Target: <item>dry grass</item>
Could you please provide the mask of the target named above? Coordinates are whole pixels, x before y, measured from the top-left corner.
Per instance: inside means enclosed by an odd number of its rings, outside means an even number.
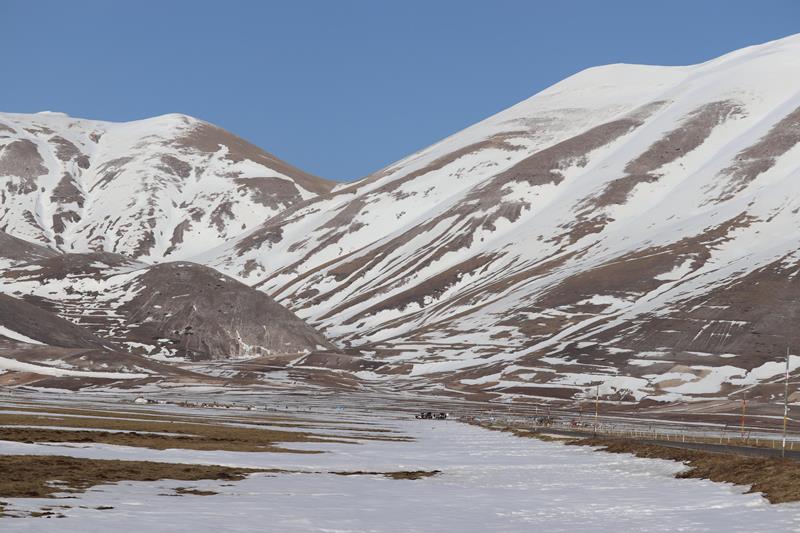
[[[192,488],[183,487],[179,487],[175,489],[176,495],[187,495],[206,496],[210,496],[218,494],[217,492],[213,491],[196,489]]]
[[[77,458],[62,456],[24,456],[6,455],[0,457],[0,497],[13,498],[36,498],[49,497],[58,492],[81,492],[92,486],[119,482],[124,480],[133,481],[152,481],[167,479],[194,481],[204,479],[241,480],[249,474],[266,470],[183,464],[162,463],[143,461],[101,460]]]
[[[132,432],[113,433],[100,431],[60,430],[56,429],[0,428],[0,440],[30,443],[44,442],[55,443],[96,443],[146,448],[158,450],[173,449],[181,449],[211,451],[226,451],[292,453],[308,454],[321,452],[310,450],[293,450],[273,445],[275,435],[254,436],[248,435],[244,438],[235,431],[217,436],[171,436]],[[302,436],[291,438],[291,442],[331,442],[311,438],[305,439]]]
[[[78,493],[94,486],[116,483],[122,481],[155,481],[165,479],[187,481],[210,479],[230,481],[238,481],[253,473],[277,473],[332,474],[344,476],[361,475],[378,475],[395,480],[416,480],[438,475],[441,471],[398,471],[392,472],[342,471],[328,472],[288,471],[276,469],[255,469],[187,464],[178,464],[143,461],[104,460],[78,458],[64,456],[0,455],[0,498],[48,498],[60,493]],[[65,517],[57,509],[66,509],[70,506],[44,506],[38,511],[5,513],[6,502],[0,501],[0,516]],[[218,492],[188,487],[176,487],[173,494],[162,494],[166,496],[214,496]],[[113,509],[113,507],[97,507],[98,510]]]
[[[259,416],[230,412],[209,412],[208,416],[140,410],[89,408],[85,409],[33,404],[29,406],[15,405],[6,408],[23,413],[0,413],[0,435],[0,439],[27,443],[44,442],[98,443],[162,449],[174,448],[190,450],[268,452],[317,453],[313,451],[297,451],[278,447],[279,443],[307,442],[316,443],[354,443],[365,440],[414,440],[386,429],[340,425],[335,421],[324,421],[313,427],[314,421],[302,418]],[[141,461],[97,460],[55,456],[0,456],[0,497],[49,497],[58,492],[82,491],[92,486],[123,481],[154,481],[160,479],[170,479],[192,481],[202,479],[238,480],[253,472],[289,472],[278,470],[263,470]],[[305,472],[306,474],[381,475],[391,479],[420,479],[439,472]],[[354,435],[337,439],[314,432],[323,425],[332,426],[339,430],[353,431]],[[171,496],[193,495],[210,496],[215,492],[180,486]],[[26,516],[61,517],[58,506],[47,506]],[[300,431],[276,430],[275,425],[296,428]],[[0,516],[4,515],[5,502],[0,501]],[[256,427],[236,427],[235,423],[250,424]]]
[[[374,428],[363,422],[353,422],[346,419],[338,420],[325,418],[319,420],[308,417],[297,418],[289,411],[244,411],[240,409],[208,408],[194,408],[202,412],[173,412],[144,407],[131,408],[124,405],[109,405],[107,409],[103,407],[65,407],[48,403],[30,402],[15,402],[15,404],[2,407],[10,410],[26,412],[33,414],[62,415],[86,417],[149,420],[155,420],[193,422],[231,422],[257,424],[266,424],[274,426],[296,427],[305,425],[346,431],[378,433],[393,433],[391,429]],[[350,427],[355,425],[360,425],[363,427]]]
[[[35,408],[13,407],[14,411],[30,412],[30,415],[20,414],[3,414],[0,407],[0,425],[20,424],[31,425],[47,425],[102,429],[145,431],[141,423],[164,424],[162,428],[174,428],[176,423],[221,426],[233,424],[245,424],[253,426],[269,426],[274,433],[282,433],[278,428],[309,429],[308,435],[312,435],[314,430],[329,430],[344,431],[354,433],[347,439],[387,441],[413,441],[409,437],[394,435],[392,430],[381,428],[340,426],[338,421],[315,421],[303,418],[292,418],[284,416],[271,416],[241,417],[234,413],[213,411],[206,416],[181,415],[174,413],[156,412],[143,410],[135,412],[128,411],[66,408],[50,407]],[[171,429],[162,429],[157,431],[176,432]],[[251,428],[255,431],[264,431],[259,428]]]
[[[365,475],[378,475],[386,477],[390,479],[399,480],[415,480],[435,476],[442,472],[438,470],[432,471],[405,471],[383,472],[355,471],[342,471],[330,472],[333,474],[342,476]]]
[[[228,451],[317,453],[306,451],[297,452],[279,447],[276,443],[313,443],[348,442],[318,436],[309,432],[254,428],[245,428],[220,424],[213,425],[204,423],[90,418],[54,418],[43,415],[30,415],[0,414],[0,426],[59,426],[76,430],[62,429],[11,427],[0,427],[0,439],[21,442],[70,442],[111,444],[162,449],[223,450]],[[106,429],[122,432],[81,431],[82,428]],[[177,435],[154,435],[153,433],[172,433]]]

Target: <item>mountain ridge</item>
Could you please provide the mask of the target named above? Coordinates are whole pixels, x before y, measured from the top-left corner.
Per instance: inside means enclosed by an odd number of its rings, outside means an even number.
[[[121,246],[126,254],[149,262],[189,261],[214,268],[281,303],[341,348],[362,358],[355,375],[363,379],[422,380],[453,393],[579,399],[598,387],[602,395],[622,401],[676,401],[717,398],[774,380],[773,365],[782,345],[800,342],[792,326],[797,310],[794,281],[800,266],[796,237],[800,221],[800,149],[800,36],[793,36],[691,66],[656,67],[619,64],[584,70],[516,105],[353,183],[303,187],[300,174],[292,185],[298,193],[281,202],[282,188],[269,188],[259,204],[250,192],[237,196],[227,179],[258,179],[249,163],[270,167],[252,160],[235,169],[243,175],[225,178],[223,170],[246,160],[224,162],[233,144],[167,142],[173,158],[158,179],[179,182],[188,159],[195,177],[198,157],[221,166],[211,176],[225,182],[224,198],[232,203],[218,228],[209,216],[220,203],[200,195],[203,214],[188,224],[212,229],[170,249],[169,238],[183,222],[164,224],[158,212],[149,217],[157,227],[149,253],[138,253],[141,240]],[[20,210],[0,217],[22,226],[31,224]],[[240,227],[240,212],[249,213]],[[770,319],[771,308],[782,310]]]
[[[14,235],[65,252],[108,251],[151,260],[179,259],[190,253],[190,237],[218,243],[237,235],[248,226],[260,222],[261,216],[333,188],[333,183],[308,174],[220,128],[185,115],[172,114],[126,123],[91,121],[50,113],[42,115],[0,114],[0,173],[9,177],[1,196],[5,212],[0,212],[0,228]]]
[[[713,271],[727,270],[712,286],[739,275],[724,255],[744,246],[760,250],[750,258],[763,267],[792,252],[794,215],[783,203],[792,202],[794,187],[771,187],[796,165],[798,90],[800,39],[795,36],[688,67],[644,67],[616,65],[583,71],[515,106],[365,178],[276,215],[258,228],[199,259],[270,293],[344,346],[358,347],[390,367],[410,369],[406,373],[449,381],[447,386],[462,387],[480,378],[496,392],[525,386],[540,393],[548,387],[561,394],[581,394],[586,385],[553,383],[546,377],[597,384],[610,395],[627,358],[595,353],[565,341],[575,328],[593,331],[592,324],[650,313],[646,299],[682,297],[678,286],[698,277],[713,281]],[[632,395],[679,399],[642,368],[653,365],[688,382],[703,380],[702,356],[676,355],[688,364],[640,360]],[[581,373],[562,363],[529,365],[540,370],[514,370],[515,362],[556,358],[548,350],[564,351],[569,347],[593,368]],[[596,295],[579,273],[593,270],[610,280],[625,275]],[[700,388],[713,395],[733,385],[727,378]],[[759,232],[774,237],[773,251],[756,245]],[[751,362],[742,361],[741,375],[771,355],[762,352]],[[493,378],[497,363],[511,368]],[[613,265],[636,264],[632,272]],[[662,259],[647,262],[653,252]]]

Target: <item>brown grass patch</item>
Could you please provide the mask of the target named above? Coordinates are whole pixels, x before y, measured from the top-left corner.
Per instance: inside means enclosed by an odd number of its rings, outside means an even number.
[[[406,471],[384,472],[356,471],[345,471],[329,472],[333,474],[343,476],[366,475],[378,475],[397,480],[415,480],[435,476],[442,472],[438,470],[428,471],[417,470],[419,471]]]
[[[191,488],[183,487],[179,487],[175,489],[176,495],[189,495],[206,496],[210,496],[218,494],[217,492],[208,490],[203,490]]]
[[[169,423],[181,422],[203,424],[215,424],[219,425],[232,423],[293,428],[325,429],[357,433],[359,436],[347,437],[361,440],[414,440],[403,436],[386,436],[396,432],[390,429],[370,427],[351,427],[352,421],[316,420],[304,418],[294,418],[282,415],[260,414],[256,416],[243,416],[240,410],[209,409],[209,413],[197,414],[183,414],[144,410],[131,411],[118,409],[112,410],[68,408],[44,406],[36,407],[13,407],[9,408],[15,411],[30,412],[34,416],[46,419],[54,415],[67,415],[67,417],[92,418],[92,423],[73,422],[70,427],[90,427],[106,429],[124,429],[126,428],[103,424],[102,420],[113,419],[131,422],[137,420],[156,423],[160,422]],[[59,423],[47,424],[66,426],[62,418],[58,418]],[[0,424],[13,423],[14,422],[4,422],[1,417]],[[0,407],[0,417],[15,415],[3,415]]]
[[[266,470],[185,464],[162,463],[142,461],[101,460],[77,458],[62,456],[19,456],[7,455],[0,457],[0,497],[13,498],[44,498],[60,492],[81,492],[92,486],[127,481],[155,481],[163,479],[194,481],[205,479],[240,480],[252,473],[265,472]]]
[[[60,426],[76,430],[14,427],[0,427],[0,439],[21,442],[71,442],[112,444],[160,449],[177,448],[181,449],[265,452],[295,452],[276,446],[276,443],[310,442],[315,443],[345,443],[349,441],[326,438],[308,432],[236,427],[222,424],[213,425],[205,423],[87,418],[51,418],[45,415],[28,415],[0,414],[0,425],[11,426]],[[99,431],[79,431],[83,428],[123,431],[119,433]],[[156,432],[177,434],[173,436],[137,432]],[[319,452],[301,451],[295,453],[317,453]]]

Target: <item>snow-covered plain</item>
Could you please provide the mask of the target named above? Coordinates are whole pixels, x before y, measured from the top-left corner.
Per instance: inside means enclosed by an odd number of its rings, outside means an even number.
[[[40,454],[218,464],[298,470],[310,473],[258,474],[240,482],[212,481],[190,482],[183,481],[129,482],[94,488],[72,500],[10,499],[10,509],[33,509],[49,505],[69,505],[65,519],[2,519],[3,531],[81,532],[134,531],[200,532],[205,531],[347,532],[622,531],[794,531],[800,529],[800,504],[771,505],[758,494],[743,494],[744,488],[698,480],[678,480],[672,476],[683,467],[673,462],[596,452],[591,449],[520,438],[459,423],[380,420],[382,424],[417,438],[414,442],[370,442],[363,444],[316,444],[305,446],[330,452],[316,455],[150,450],[103,445],[73,446],[0,442],[0,454]],[[429,470],[442,470],[439,476],[417,480],[393,480],[378,476],[344,476],[314,472]],[[218,495],[170,497],[179,486],[216,491]]]

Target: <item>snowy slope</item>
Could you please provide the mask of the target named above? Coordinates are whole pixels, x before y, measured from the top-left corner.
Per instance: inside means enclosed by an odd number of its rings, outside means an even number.
[[[114,123],[77,119],[53,112],[30,115],[0,113],[0,229],[17,237],[67,252],[107,251],[152,261],[180,259],[230,239],[285,208],[330,189],[331,184],[295,168],[226,131],[205,122],[183,115],[173,114],[127,123]]]
[[[52,360],[88,362],[81,350],[92,349],[96,366],[102,368],[116,357],[115,367],[134,364],[164,375],[169,369],[137,356],[177,361],[287,353],[302,356],[318,348],[332,349],[326,339],[267,296],[203,266],[175,261],[227,241],[290,206],[329,191],[332,184],[293,167],[232,134],[198,119],[174,114],[124,124],[77,119],[53,112],[34,115],[0,114],[0,327],[0,336],[13,341],[41,342],[42,348],[17,350],[13,344],[6,351],[10,357],[28,358],[17,371],[47,354]],[[2,294],[26,299],[3,299]]]
[[[602,394],[619,398],[716,396],[753,383],[752,370],[762,368],[800,338],[794,321],[800,294],[797,280],[800,192],[800,36],[794,36],[687,67],[612,65],[585,70],[509,109],[362,180],[281,212],[251,232],[194,258],[264,290],[341,344],[359,347],[394,374],[432,377],[452,388],[541,396],[579,397],[599,382]]]

